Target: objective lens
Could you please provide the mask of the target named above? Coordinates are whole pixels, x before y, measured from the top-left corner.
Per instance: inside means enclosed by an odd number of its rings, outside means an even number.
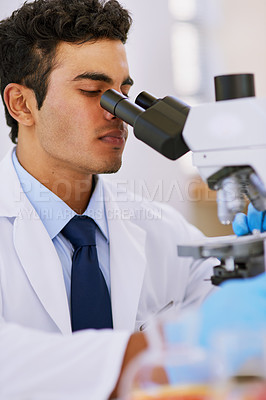
[[[235,215],[239,212],[243,212],[245,206],[245,202],[244,195],[242,190],[242,186],[238,180],[234,175],[230,177],[226,178],[221,182],[221,186],[217,193],[217,212],[219,220],[222,224],[227,225],[233,222]]]

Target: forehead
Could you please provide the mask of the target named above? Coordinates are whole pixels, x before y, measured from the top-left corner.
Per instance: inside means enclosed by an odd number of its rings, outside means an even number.
[[[123,79],[129,75],[128,65],[125,48],[122,42],[118,40],[111,40],[104,39],[94,42],[88,42],[81,44],[75,44],[62,42],[57,46],[55,67],[53,73],[56,74],[61,74],[72,79],[77,75],[87,71],[94,72],[94,71],[106,73],[114,79]]]

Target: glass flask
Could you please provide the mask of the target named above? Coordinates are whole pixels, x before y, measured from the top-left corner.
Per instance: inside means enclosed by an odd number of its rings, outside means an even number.
[[[237,332],[229,331],[217,333],[213,338],[212,346],[204,349],[199,347],[194,340],[184,340],[187,328],[181,332],[178,343],[166,343],[160,334],[149,336],[151,345],[149,349],[134,360],[128,368],[122,381],[119,399],[124,400],[266,400],[266,363],[265,350],[266,336],[265,332]],[[190,323],[189,332],[194,327]]]
[[[232,400],[266,400],[266,333],[263,331],[256,332],[252,330],[248,331],[235,331],[230,331],[220,332],[213,338],[212,349],[212,353],[217,365],[219,366],[216,370],[215,390],[219,395],[219,399]]]
[[[158,350],[150,349],[144,353],[135,360],[130,365],[122,383],[120,397],[123,400],[214,400],[212,387],[213,375],[206,352],[202,349],[185,345],[172,345]]]

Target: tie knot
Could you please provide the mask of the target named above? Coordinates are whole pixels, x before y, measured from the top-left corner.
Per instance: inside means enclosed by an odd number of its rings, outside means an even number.
[[[74,216],[61,231],[64,236],[70,241],[75,249],[83,246],[96,245],[95,238],[96,223],[90,218],[86,216]]]

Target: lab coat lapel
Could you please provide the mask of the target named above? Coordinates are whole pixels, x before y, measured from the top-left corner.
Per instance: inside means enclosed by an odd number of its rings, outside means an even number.
[[[145,246],[146,232],[132,221],[122,218],[121,210],[116,202],[112,200],[106,202],[106,209],[108,221],[110,244],[110,262],[111,284],[111,295],[114,329],[125,329],[133,331],[135,326],[137,312],[146,266]]]
[[[14,244],[19,258],[32,287],[37,295],[43,306],[63,334],[71,333],[71,326],[67,299],[64,282],[61,264],[52,242],[46,230],[34,209],[22,209],[21,214],[16,219],[14,223]]]
[[[39,299],[45,309],[51,317],[62,333],[71,333],[71,328],[70,317],[61,264],[52,242],[48,234],[39,217],[27,198],[22,189],[12,163],[12,149],[1,162],[0,167],[0,186],[2,191],[5,195],[0,202],[0,216],[9,217],[14,218],[14,230],[13,235],[14,245],[19,259],[32,287]]]

